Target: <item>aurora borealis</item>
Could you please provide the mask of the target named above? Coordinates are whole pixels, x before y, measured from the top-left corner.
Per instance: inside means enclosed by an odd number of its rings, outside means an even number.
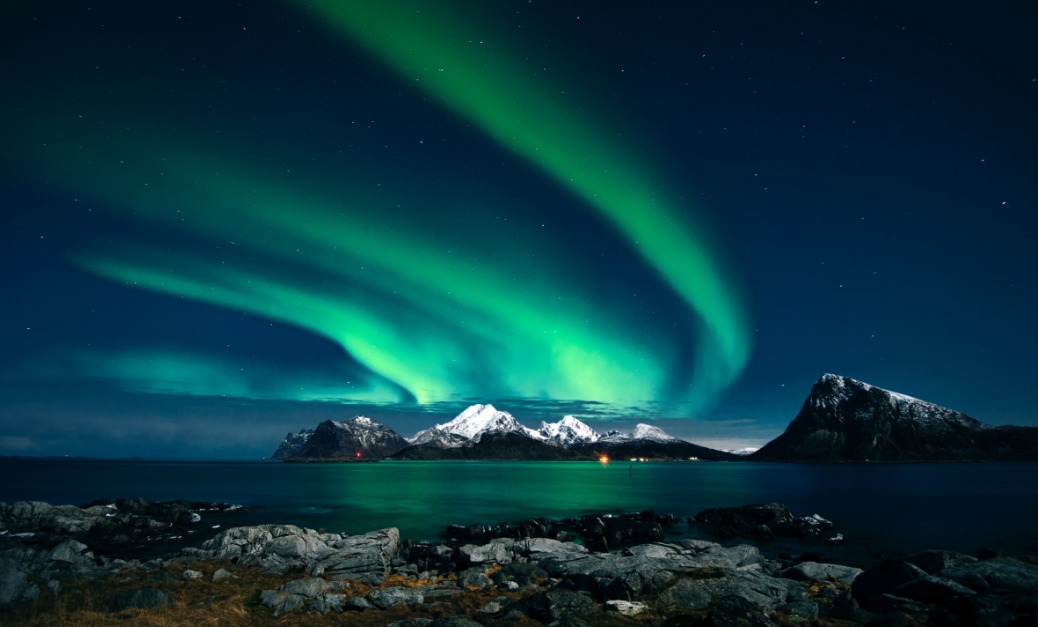
[[[836,371],[959,409],[992,423],[1038,423],[1038,406],[1025,394],[1034,315],[1034,158],[1035,49],[1011,15],[994,10],[968,30],[955,12],[937,21],[926,11],[882,3],[870,14],[809,3],[619,7],[593,3],[357,2],[270,0],[245,9],[196,3],[71,7],[55,2],[3,9],[4,163],[4,309],[0,339],[7,362],[0,378],[0,454],[183,454],[184,447],[217,456],[262,456],[284,432],[310,426],[315,418],[371,414],[407,435],[472,402],[492,402],[530,423],[572,413],[600,429],[660,419],[668,431],[698,442],[760,442],[781,431],[820,372]]]

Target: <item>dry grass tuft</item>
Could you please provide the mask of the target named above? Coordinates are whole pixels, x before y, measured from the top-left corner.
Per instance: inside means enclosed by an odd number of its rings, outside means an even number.
[[[240,568],[228,562],[198,562],[170,565],[159,571],[126,571],[101,580],[80,580],[64,582],[60,595],[54,595],[42,584],[44,591],[37,599],[12,606],[0,614],[0,625],[83,626],[139,625],[155,627],[210,625],[232,626],[283,625],[381,625],[405,618],[422,616],[432,618],[461,615],[486,620],[487,616],[478,611],[490,601],[504,597],[514,602],[529,593],[492,591],[460,592],[421,606],[323,615],[299,611],[275,618],[271,609],[260,604],[261,590],[277,589],[286,582],[306,576],[301,573],[273,574],[254,568]],[[109,607],[109,600],[119,593],[142,588],[157,588],[176,598],[174,606],[113,612]],[[354,581],[341,581],[341,591],[351,596],[364,596],[377,587],[405,586],[410,588],[433,584],[430,580],[412,579],[398,575],[389,575],[382,586],[373,586]],[[213,573],[222,567],[235,576],[220,582],[212,582]],[[199,579],[182,579],[183,572],[189,569],[204,573]],[[533,621],[521,621],[508,624],[535,625]],[[438,581],[456,581],[456,575]]]

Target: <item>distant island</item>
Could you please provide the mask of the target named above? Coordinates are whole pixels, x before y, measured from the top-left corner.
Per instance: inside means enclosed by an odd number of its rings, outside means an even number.
[[[880,461],[1007,461],[1038,460],[1038,427],[992,426],[954,410],[834,374],[825,374],[815,383],[801,410],[783,434],[749,455],[715,450],[671,436],[658,427],[639,423],[631,433],[611,431],[601,435],[572,415],[553,423],[543,422],[537,430],[524,426],[510,414],[487,404],[473,405],[448,422],[424,429],[408,439],[369,417],[359,416],[346,421],[325,421],[311,429],[288,434],[272,457],[290,462],[406,460],[570,460],[647,459],[658,460],[803,462]]]

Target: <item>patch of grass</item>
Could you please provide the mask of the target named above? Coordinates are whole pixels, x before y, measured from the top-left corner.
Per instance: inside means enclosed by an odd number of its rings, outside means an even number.
[[[207,625],[236,626],[267,625],[340,625],[347,621],[350,625],[380,625],[410,617],[467,616],[485,621],[490,616],[479,612],[489,601],[504,598],[506,606],[517,602],[530,592],[468,591],[434,599],[420,606],[402,606],[385,610],[350,611],[344,614],[329,613],[325,615],[298,611],[275,617],[271,609],[261,604],[261,590],[277,589],[286,582],[304,577],[301,573],[273,574],[254,568],[237,567],[230,562],[213,562],[169,565],[158,571],[135,570],[122,572],[104,579],[63,581],[61,594],[55,595],[43,584],[39,598],[17,604],[0,612],[0,624],[53,626],[78,625],[104,627],[115,625],[141,625],[158,627]],[[116,612],[109,609],[109,602],[116,594],[142,588],[157,588],[171,595],[177,601],[171,606],[146,609],[132,609]],[[339,590],[329,590],[361,598],[377,587],[404,586],[413,588],[433,584],[428,580],[418,580],[391,574],[381,586],[373,586],[354,581],[338,581]],[[222,567],[234,575],[221,582],[212,582],[213,573]],[[189,569],[204,573],[201,578],[184,580],[181,574]],[[536,625],[535,621],[517,620],[507,624]],[[437,581],[457,580],[452,576]]]

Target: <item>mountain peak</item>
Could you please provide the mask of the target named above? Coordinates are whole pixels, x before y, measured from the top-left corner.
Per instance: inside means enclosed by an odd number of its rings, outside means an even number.
[[[387,426],[364,416],[358,416],[346,421],[326,420],[318,424],[315,430],[289,435],[281,447],[288,449],[281,459],[358,459],[365,460],[385,457],[404,448],[408,444],[401,436]]]
[[[590,443],[598,440],[599,436],[592,428],[573,416],[566,416],[554,423],[542,422],[537,432],[543,440],[549,443],[566,448],[575,444]]]
[[[468,407],[449,422],[435,425],[434,429],[442,433],[454,436],[460,436],[466,439],[478,441],[484,433],[499,431],[504,432],[518,432],[535,439],[542,439],[538,433],[522,425],[508,412],[500,411],[490,404],[478,404]]]
[[[996,459],[1012,454],[1015,445],[1006,442],[1001,431],[954,410],[840,375],[824,374],[815,384],[799,413],[784,433],[753,455],[754,459],[778,461],[929,461],[967,459]]]
[[[634,440],[649,440],[663,442],[675,441],[680,439],[668,434],[660,428],[655,426],[643,423],[639,423],[635,427],[631,435]]]

